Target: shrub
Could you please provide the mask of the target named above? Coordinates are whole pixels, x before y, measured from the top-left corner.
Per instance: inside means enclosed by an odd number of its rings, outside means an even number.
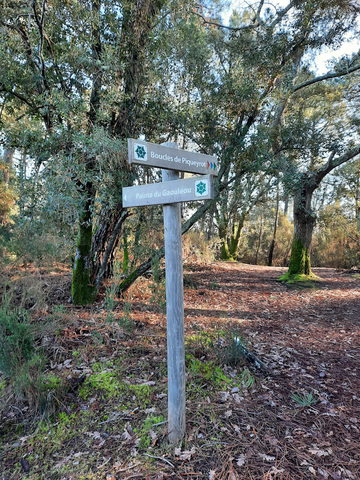
[[[28,317],[26,312],[11,311],[5,308],[0,308],[0,371],[7,377],[11,377],[19,372],[24,365],[31,360],[34,355],[34,350],[33,336],[31,331],[31,327],[28,321]]]
[[[33,330],[28,318],[27,312],[19,310],[11,310],[6,307],[0,307],[0,370],[5,379],[3,391],[1,392],[2,402],[4,406],[11,399],[12,403],[27,402],[32,411],[51,413],[53,405],[54,395],[61,391],[60,380],[56,382],[48,376],[46,378],[43,373],[43,368],[44,364],[43,359],[35,347]]]

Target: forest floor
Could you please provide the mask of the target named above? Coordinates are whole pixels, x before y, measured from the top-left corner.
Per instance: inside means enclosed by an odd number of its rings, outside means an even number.
[[[42,331],[40,343],[47,360],[46,380],[50,386],[46,406],[35,415],[26,403],[16,402],[16,398],[3,400],[1,409],[0,480],[36,479],[102,479],[107,480],[154,479],[229,480],[241,479],[296,480],[305,479],[360,480],[360,276],[327,268],[315,268],[313,272],[322,279],[311,288],[290,287],[276,280],[286,269],[230,263],[201,264],[188,262],[184,265],[186,356],[187,373],[186,434],[183,443],[175,447],[167,443],[166,320],[161,286],[153,286],[151,279],[140,279],[123,300],[113,299],[110,284],[92,307],[78,308],[68,303],[70,277],[64,266],[52,270],[28,268],[22,275],[26,280],[12,293],[24,299],[24,292],[40,282],[41,299],[31,306],[31,321]],[[235,337],[241,338],[248,349],[267,365],[267,373],[239,357]],[[13,280],[16,273],[7,271],[8,281]],[[33,292],[23,304],[35,299]]]

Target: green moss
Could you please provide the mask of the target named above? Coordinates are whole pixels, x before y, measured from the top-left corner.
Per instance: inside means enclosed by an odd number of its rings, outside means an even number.
[[[134,429],[140,436],[139,449],[141,450],[145,450],[149,448],[151,444],[151,436],[149,435],[149,431],[155,429],[155,425],[156,426],[161,423],[164,422],[164,418],[161,414],[160,416],[153,416],[147,417],[142,428],[138,430]]]
[[[87,378],[79,391],[79,396],[85,400],[98,394],[103,399],[121,398],[121,403],[124,409],[133,409],[135,405],[144,408],[151,406],[151,389],[149,385],[130,385],[119,380],[116,372],[113,371],[97,372]]]
[[[96,288],[90,282],[90,256],[92,236],[92,226],[87,224],[80,226],[76,252],[72,282],[72,300],[75,305],[85,305],[93,302],[96,294]]]
[[[120,382],[116,378],[114,372],[101,372],[92,375],[85,381],[83,385],[79,391],[79,396],[85,400],[94,395],[98,391],[102,391],[106,397],[111,398],[119,397],[123,393],[125,386]]]
[[[304,246],[300,238],[295,237],[293,241],[292,246],[289,268],[288,274],[293,275],[307,275],[307,276],[311,275],[311,269],[310,256],[308,248]]]
[[[190,371],[195,378],[198,377],[203,380],[207,380],[217,386],[222,387],[225,385],[232,385],[233,381],[229,378],[222,372],[221,368],[215,365],[214,362],[203,363],[191,355],[187,355],[186,358],[187,364]]]
[[[278,280],[286,283],[289,285],[297,285],[300,287],[314,288],[316,286],[316,282],[320,282],[321,278],[312,273],[309,275],[294,274],[290,274],[288,271],[287,273],[278,278]]]
[[[146,407],[150,406],[150,398],[151,390],[149,385],[129,385],[129,389],[133,394],[133,396],[135,396],[137,403],[142,407]]]

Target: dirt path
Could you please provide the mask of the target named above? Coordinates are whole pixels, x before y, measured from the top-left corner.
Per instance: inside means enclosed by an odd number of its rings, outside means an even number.
[[[130,303],[121,301],[111,313],[105,310],[103,297],[95,306],[81,309],[69,306],[64,299],[64,307],[56,313],[60,328],[49,344],[49,370],[52,375],[60,375],[67,386],[60,408],[62,417],[51,419],[33,434],[26,410],[10,409],[4,421],[1,480],[50,478],[62,480],[89,479],[121,480],[135,478],[154,480],[168,479],[229,480],[243,479],[302,480],[314,479],[360,480],[360,279],[332,269],[313,269],[322,280],[314,289],[291,288],[277,281],[284,269],[229,263],[218,263],[210,265],[186,264],[185,269],[185,325],[187,341],[187,427],[185,441],[179,450],[170,449],[166,442],[166,396],[166,318],[159,308],[160,300],[149,301],[154,291],[141,280],[129,293]],[[235,336],[242,338],[247,347],[268,366],[268,373],[264,374],[245,361],[235,366],[221,357]],[[53,276],[57,302],[62,273]],[[25,476],[19,458],[27,459],[31,468]],[[43,275],[47,288],[51,287],[50,277]],[[48,313],[40,312],[37,321],[43,321]],[[156,422],[154,427],[146,427],[149,418]],[[128,331],[129,322],[137,327]]]
[[[296,289],[277,282],[277,278],[283,273],[283,269],[231,264],[218,264],[209,271],[189,274],[201,289],[187,294],[187,325],[191,326],[193,322],[201,323],[205,329],[209,323],[226,325],[230,323],[236,332],[241,335],[259,357],[270,367],[271,373],[261,384],[262,394],[244,399],[238,414],[241,419],[244,409],[252,410],[255,430],[262,433],[249,449],[246,455],[253,460],[246,475],[239,478],[360,478],[360,287],[360,280],[331,269],[314,269],[314,273],[323,279],[316,289]],[[279,453],[283,455],[280,466],[268,470],[269,477],[261,477],[256,462],[255,445],[262,446],[264,454],[279,458]],[[309,408],[299,409],[295,402],[291,400],[291,394],[306,399],[311,393],[318,402]],[[219,285],[209,294],[209,287],[214,281]]]

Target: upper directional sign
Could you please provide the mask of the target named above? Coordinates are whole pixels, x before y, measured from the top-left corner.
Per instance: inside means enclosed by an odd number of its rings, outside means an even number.
[[[205,176],[188,178],[188,179],[175,180],[161,183],[142,185],[131,187],[124,187],[122,191],[123,203],[123,208],[138,206],[169,204],[180,202],[204,200],[213,198],[213,178],[210,174]]]
[[[155,167],[179,171],[201,174],[208,174],[218,176],[218,166],[217,157],[173,148],[168,146],[156,144],[134,139],[128,139],[129,162],[151,167]]]

